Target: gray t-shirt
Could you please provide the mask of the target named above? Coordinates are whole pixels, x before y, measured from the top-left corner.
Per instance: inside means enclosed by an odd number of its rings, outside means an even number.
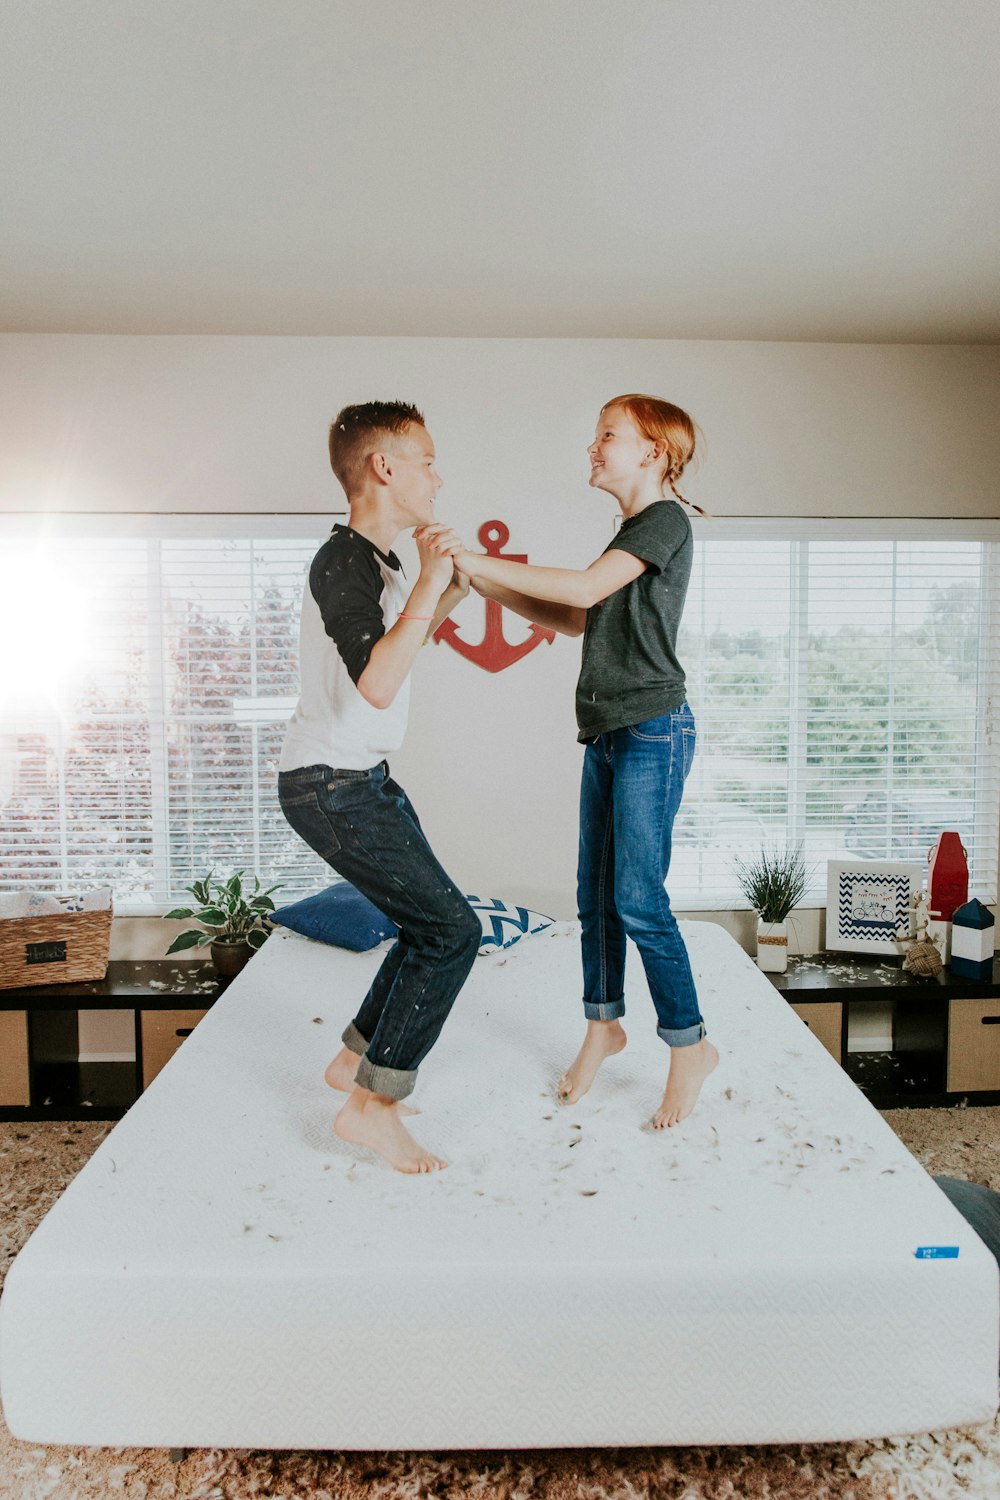
[[[682,706],[685,700],[685,675],[676,657],[676,639],[691,570],[694,544],[690,522],[679,501],[655,502],[624,522],[606,550],[623,550],[643,560],[648,566],[639,577],[587,611],[581,669],[576,695],[578,738],[583,743],[605,732],[654,718]]]

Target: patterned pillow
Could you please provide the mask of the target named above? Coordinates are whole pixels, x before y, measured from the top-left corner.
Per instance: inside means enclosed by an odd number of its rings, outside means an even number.
[[[398,934],[398,927],[348,881],[340,881],[314,895],[279,909],[270,915],[271,921],[315,940],[357,951],[365,951]],[[523,937],[536,933],[553,924],[553,919],[521,906],[514,906],[499,899],[483,899],[469,894],[467,899],[479,918],[482,930],[479,955],[492,953],[511,946]]]
[[[479,951],[480,956],[510,947],[524,937],[540,932],[554,923],[553,919],[522,906],[516,906],[499,899],[482,898],[469,894],[467,899],[479,918],[482,929],[482,936]]]

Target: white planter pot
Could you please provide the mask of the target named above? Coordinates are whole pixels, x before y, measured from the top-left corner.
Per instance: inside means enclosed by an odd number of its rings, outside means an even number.
[[[759,968],[766,972],[784,973],[787,968],[788,938],[786,922],[768,923],[758,918],[757,927],[757,963]]]

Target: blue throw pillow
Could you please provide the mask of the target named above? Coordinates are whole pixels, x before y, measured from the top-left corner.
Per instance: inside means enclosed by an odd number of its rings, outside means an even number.
[[[467,899],[479,918],[482,930],[479,955],[510,947],[524,937],[541,931],[553,924],[554,919],[521,906],[515,906],[498,899],[481,898],[468,894]]]
[[[397,936],[398,928],[381,911],[350,883],[344,881],[330,886],[317,894],[278,909],[270,917],[270,921],[316,940],[355,951],[365,951],[374,947],[387,938]]]

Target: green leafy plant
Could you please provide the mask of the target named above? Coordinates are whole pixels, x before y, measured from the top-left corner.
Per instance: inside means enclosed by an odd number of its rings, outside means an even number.
[[[794,848],[777,849],[765,848],[751,859],[746,860],[736,857],[733,863],[739,884],[750,905],[765,923],[782,923],[802,898],[807,887],[807,873],[801,845]]]
[[[269,934],[263,924],[269,913],[276,909],[270,894],[279,889],[279,884],[262,891],[259,879],[255,875],[253,891],[244,890],[242,870],[223,881],[216,880],[213,872],[186,888],[194,897],[200,908],[177,907],[164,915],[167,920],[193,919],[203,925],[201,929],[193,928],[182,931],[167,948],[167,955],[187,949],[206,946],[217,941],[232,943],[246,942],[252,949],[260,949]]]

